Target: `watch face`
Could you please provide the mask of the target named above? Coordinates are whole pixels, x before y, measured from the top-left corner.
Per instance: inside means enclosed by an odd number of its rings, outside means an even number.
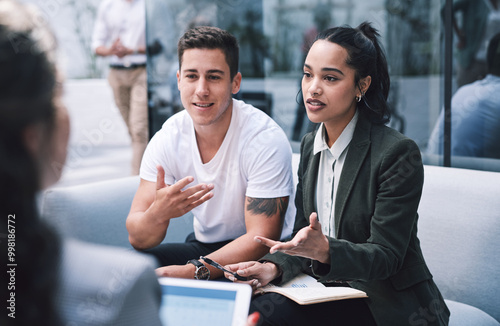
[[[203,266],[199,267],[197,267],[195,274],[195,278],[199,280],[208,280],[210,276],[210,272],[207,267]]]

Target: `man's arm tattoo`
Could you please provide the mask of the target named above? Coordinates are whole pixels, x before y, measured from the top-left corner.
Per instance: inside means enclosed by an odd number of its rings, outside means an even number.
[[[278,214],[282,218],[284,217],[288,206],[289,197],[271,198],[257,198],[247,197],[248,203],[247,210],[255,214],[263,214],[269,217]]]

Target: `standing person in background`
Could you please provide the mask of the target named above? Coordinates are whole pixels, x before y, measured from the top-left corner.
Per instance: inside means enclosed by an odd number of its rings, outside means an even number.
[[[476,54],[476,60],[481,62],[484,70],[483,77],[488,73],[487,53],[487,49],[489,42],[496,34],[500,32],[500,0],[483,0],[488,8],[488,13],[485,18],[486,22],[483,36],[481,40],[480,46]]]
[[[98,56],[109,57],[109,71],[108,80],[113,92],[115,102],[127,126],[132,141],[132,162],[131,171],[133,175],[139,174],[140,163],[149,139],[148,122],[147,89],[145,23],[145,0],[104,0],[100,4],[92,38],[92,47]]]
[[[258,262],[245,262],[225,267],[251,279],[248,283],[256,289],[271,282],[281,284],[292,279],[301,272],[311,275],[326,286],[349,286],[366,292],[369,298],[342,300],[302,306],[276,293],[269,293],[253,298],[251,310],[262,313],[262,325],[364,325],[448,325],[449,311],[425,262],[417,235],[418,208],[423,185],[423,167],[419,149],[415,142],[385,125],[389,118],[388,98],[390,83],[387,63],[376,30],[366,21],[354,29],[348,26],[332,28],[320,33],[305,58],[302,88],[308,118],[315,123],[321,123],[318,131],[307,134],[302,141],[295,203],[297,210],[292,240],[283,242],[258,237],[254,240],[270,248],[270,252]],[[234,280],[233,276],[226,273],[226,277]]]
[[[458,87],[468,84],[483,78],[487,74],[487,70],[485,56],[479,53],[484,44],[488,40],[485,36],[492,19],[496,20],[498,9],[498,5],[497,0],[453,0],[453,28],[457,36],[458,40],[456,45],[457,49],[457,75],[456,79]],[[456,16],[457,13],[461,13],[462,18],[460,23]],[[444,6],[440,14],[444,15]]]

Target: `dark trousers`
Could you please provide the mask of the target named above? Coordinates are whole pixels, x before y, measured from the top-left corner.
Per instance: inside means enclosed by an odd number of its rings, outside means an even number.
[[[268,293],[263,295],[259,295],[253,298],[250,309],[250,313],[258,311],[261,315],[258,326],[271,325],[275,326],[280,325],[295,325],[299,326],[312,325],[365,326],[377,326],[364,299],[353,299],[334,301],[309,305],[300,305],[289,299],[277,293]]]
[[[162,244],[154,248],[143,250],[142,252],[153,256],[157,259],[160,266],[179,265],[185,265],[189,259],[199,259],[199,257],[207,255],[219,249],[233,240],[213,243],[203,243],[197,240],[193,232],[186,237],[185,243],[172,243]]]

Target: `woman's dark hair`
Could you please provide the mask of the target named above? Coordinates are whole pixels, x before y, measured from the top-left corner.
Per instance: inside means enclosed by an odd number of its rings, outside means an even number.
[[[387,123],[390,119],[390,112],[387,102],[390,86],[390,80],[386,58],[378,39],[379,35],[376,29],[372,27],[369,22],[364,22],[355,28],[348,26],[335,27],[328,29],[319,33],[315,40],[326,40],[330,42],[338,44],[347,50],[348,55],[346,64],[355,70],[355,82],[358,86],[359,81],[367,76],[371,76],[371,83],[369,88],[358,105],[358,108],[367,112],[371,120],[376,123]]]
[[[237,40],[233,35],[226,31],[216,27],[206,26],[200,26],[189,30],[178,40],[178,49],[179,69],[182,65],[182,62],[184,51],[190,49],[220,49],[225,54],[225,58],[230,70],[230,74],[231,80],[235,77],[238,71],[239,61],[239,46]]]
[[[48,59],[49,54],[43,51],[34,35],[41,36],[30,28],[18,29],[20,22],[16,21],[14,29],[8,15],[18,16],[23,7],[11,1],[2,1],[2,5],[9,6],[0,8],[0,210],[1,217],[0,236],[2,267],[15,272],[9,274],[2,270],[2,293],[8,296],[1,301],[8,307],[12,306],[7,300],[15,298],[14,310],[4,309],[0,321],[1,325],[57,325],[61,323],[53,302],[58,276],[60,252],[60,244],[58,236],[39,218],[35,197],[40,189],[40,164],[28,148],[24,138],[26,128],[36,126],[45,130],[41,143],[48,143],[54,121],[55,109],[53,104],[56,81],[55,67]]]

